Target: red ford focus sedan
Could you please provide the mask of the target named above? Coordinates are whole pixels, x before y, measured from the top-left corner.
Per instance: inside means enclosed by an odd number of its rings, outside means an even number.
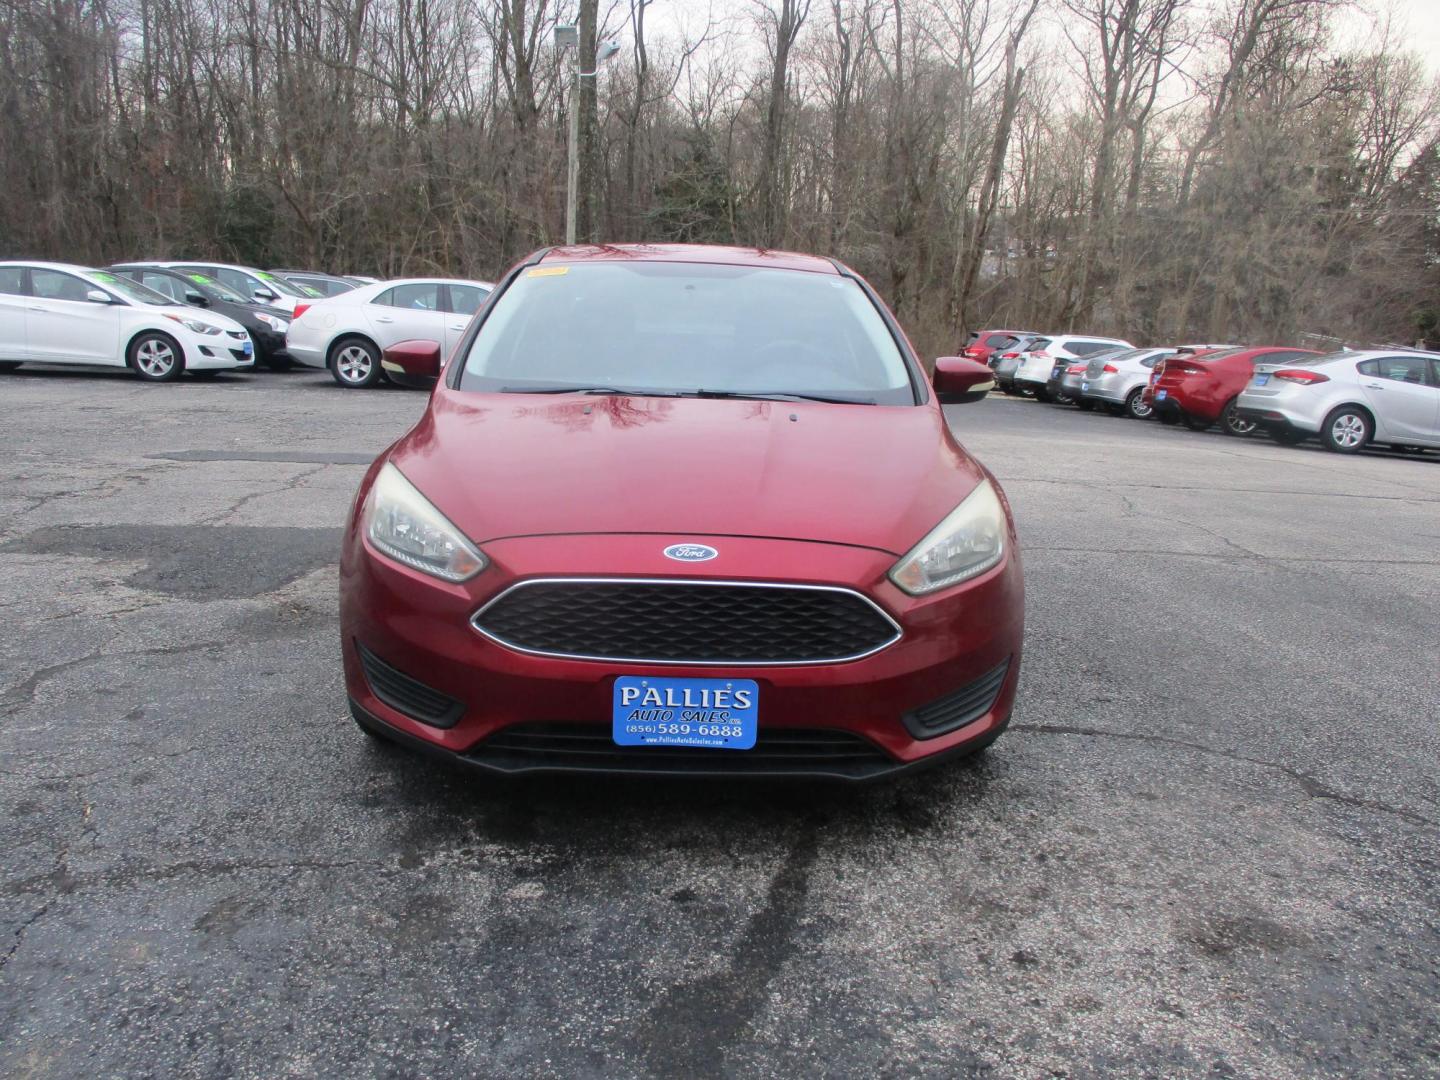
[[[441,372],[437,346],[415,342],[386,354],[388,366],[440,375],[424,417],[369,468],[356,498],[341,557],[341,627],[346,682],[353,715],[365,732],[492,773],[578,772],[873,779],[988,746],[1008,723],[1021,663],[1023,580],[1011,510],[996,480],[950,436],[939,401],[979,400],[991,384],[987,367],[955,356],[937,361],[933,386],[892,315],[864,281],[834,260],[754,249],[632,245],[542,251],[510,271],[475,317]]]

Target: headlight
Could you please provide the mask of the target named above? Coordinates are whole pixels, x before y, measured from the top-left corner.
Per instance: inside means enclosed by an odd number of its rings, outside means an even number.
[[[256,313],[256,318],[277,333],[283,333],[288,330],[289,322],[281,318],[265,313]]]
[[[1004,538],[1007,530],[1004,510],[992,484],[986,479],[894,566],[888,575],[897,586],[911,595],[923,595],[978,575],[998,564],[1004,554]]]
[[[371,542],[388,556],[408,566],[451,582],[463,581],[475,575],[487,565],[486,557],[416,489],[395,466],[387,462],[380,472],[369,494],[362,516],[362,526]]]
[[[221,333],[219,328],[204,322],[175,315],[168,315],[167,317],[179,323],[189,330],[195,333],[208,336],[217,335]]]

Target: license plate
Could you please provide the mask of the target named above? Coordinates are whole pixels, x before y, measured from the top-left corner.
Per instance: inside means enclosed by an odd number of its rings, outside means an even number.
[[[1168,395],[1168,390],[1157,390],[1155,394],[1155,398],[1157,401],[1166,399]]]
[[[1088,381],[1082,381],[1081,386],[1082,392],[1088,391],[1089,385]]]
[[[1270,378],[1270,374],[1257,374],[1255,377],[1255,385],[1259,386],[1263,386],[1267,384]]]
[[[624,746],[668,746],[741,750],[754,748],[758,729],[758,685],[752,680],[622,676],[615,680],[613,695],[612,734],[614,743]]]
[[[251,355],[253,351],[253,342],[246,340],[243,344],[243,353],[247,356]]]

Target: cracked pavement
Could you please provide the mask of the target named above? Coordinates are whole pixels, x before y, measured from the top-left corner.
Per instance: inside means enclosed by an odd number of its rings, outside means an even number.
[[[0,1076],[1070,1076],[1437,1076],[1440,988],[1440,677],[1440,455],[1342,457],[999,398],[949,410],[957,434],[1002,479],[1018,517],[1028,580],[1027,654],[1013,728],[980,760],[867,789],[573,781],[498,785],[369,744],[346,715],[335,637],[335,544],[363,465],[420,414],[422,393],[342,391],[314,372],[145,387],[122,375],[23,371],[0,378],[9,478],[0,491]]]

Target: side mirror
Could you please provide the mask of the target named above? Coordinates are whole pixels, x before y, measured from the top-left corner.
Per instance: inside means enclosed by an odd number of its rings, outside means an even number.
[[[417,339],[399,342],[383,351],[382,367],[389,371],[419,379],[438,379],[441,367],[441,346],[437,341]]]
[[[260,287],[253,290],[252,294],[254,298],[262,302],[269,302],[278,299],[278,294],[268,288]]]
[[[185,293],[185,302],[190,305],[201,307],[208,307],[208,301],[204,295],[198,292],[187,290]]]
[[[987,393],[995,386],[993,374],[987,365],[962,357],[939,357],[934,364],[933,383],[941,404],[967,403],[983,400]]]
[[[112,303],[112,299],[110,295],[104,291],[99,289],[88,289],[85,295],[85,299],[90,302],[108,305]]]

